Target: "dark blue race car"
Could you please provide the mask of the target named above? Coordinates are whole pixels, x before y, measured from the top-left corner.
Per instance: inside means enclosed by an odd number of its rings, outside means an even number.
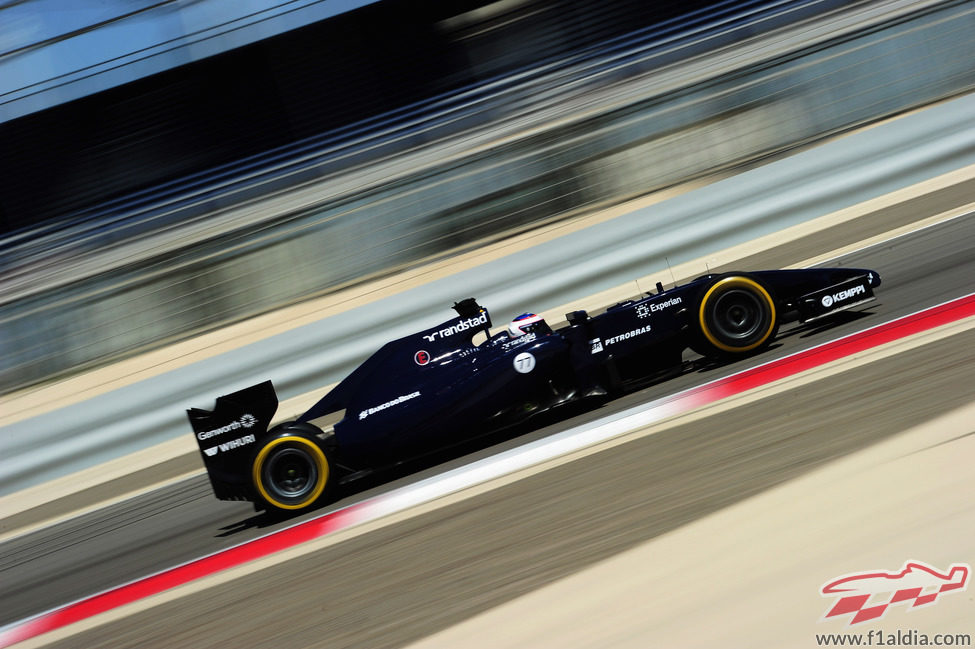
[[[492,335],[489,313],[471,297],[453,305],[458,315],[436,326],[387,343],[296,420],[269,427],[279,404],[270,381],[218,398],[213,412],[195,408],[187,410],[216,496],[221,499],[253,501],[258,509],[302,511],[327,497],[334,487],[370,472],[510,426],[564,404],[617,395],[657,374],[681,366],[683,350],[690,348],[705,357],[724,359],[753,354],[772,343],[782,322],[810,322],[874,299],[873,289],[880,285],[880,274],[866,269],[822,269],[739,272],[706,276],[666,291],[658,282],[657,292],[611,306],[593,316],[582,310],[566,314],[566,324],[553,330],[539,317],[528,314],[513,321],[508,330]],[[329,427],[315,425],[329,416],[338,421]]]

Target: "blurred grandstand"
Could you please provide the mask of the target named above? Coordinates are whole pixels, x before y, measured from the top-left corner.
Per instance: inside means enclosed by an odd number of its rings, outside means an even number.
[[[669,3],[521,0],[414,3],[386,0],[345,4],[350,9],[252,42],[233,40],[237,22],[208,24],[206,33],[226,46],[219,54],[197,47],[192,24],[147,77],[130,57],[111,71],[132,81],[110,87],[55,69],[0,98],[0,233],[0,327],[0,391],[5,392],[119,358],[511,232],[776,155],[860,125],[970,90],[975,78],[971,2],[843,2],[823,0]],[[131,20],[154,21],[188,3],[143,3],[134,11],[31,44],[1,42],[0,73],[20,56]],[[25,102],[43,95],[44,109],[28,112]],[[54,93],[61,77],[72,92]]]

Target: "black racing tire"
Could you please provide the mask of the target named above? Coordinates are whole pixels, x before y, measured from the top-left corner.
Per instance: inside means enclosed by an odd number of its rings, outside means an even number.
[[[267,439],[255,455],[252,465],[252,478],[254,487],[262,502],[272,509],[287,512],[294,512],[311,507],[325,496],[333,481],[334,473],[330,452],[324,448],[310,435],[300,430],[290,430],[285,428],[277,436]]]
[[[730,275],[717,280],[706,289],[698,305],[697,321],[700,336],[694,348],[708,356],[728,357],[756,352],[768,346],[774,339],[778,329],[779,321],[775,301],[770,291],[757,280],[743,275]]]

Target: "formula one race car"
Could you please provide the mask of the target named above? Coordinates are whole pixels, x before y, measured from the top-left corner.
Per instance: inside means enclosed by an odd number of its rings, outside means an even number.
[[[608,307],[596,316],[580,310],[566,315],[567,324],[553,331],[541,318],[527,314],[504,331],[492,335],[489,312],[471,297],[453,305],[458,317],[384,345],[298,419],[269,427],[279,404],[270,381],[218,398],[214,411],[190,408],[188,415],[217,499],[254,501],[257,510],[303,510],[326,498],[335,486],[381,468],[470,440],[473,436],[496,431],[566,403],[618,394],[655,372],[681,366],[683,352],[688,347],[708,358],[731,358],[754,353],[770,345],[783,321],[809,322],[874,299],[872,290],[881,284],[879,274],[871,270],[834,268],[710,274],[667,291],[658,283],[656,292]],[[340,412],[341,418],[329,428],[318,427],[315,420]]]

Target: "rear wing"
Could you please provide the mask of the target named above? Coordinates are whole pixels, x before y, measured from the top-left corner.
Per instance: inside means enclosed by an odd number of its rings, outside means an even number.
[[[271,380],[261,383],[230,394],[218,397],[213,411],[196,408],[187,409],[187,414],[194,433],[215,494],[218,498],[228,500],[249,499],[252,487],[249,480],[251,456],[255,445],[266,432],[277,410],[278,400]]]

